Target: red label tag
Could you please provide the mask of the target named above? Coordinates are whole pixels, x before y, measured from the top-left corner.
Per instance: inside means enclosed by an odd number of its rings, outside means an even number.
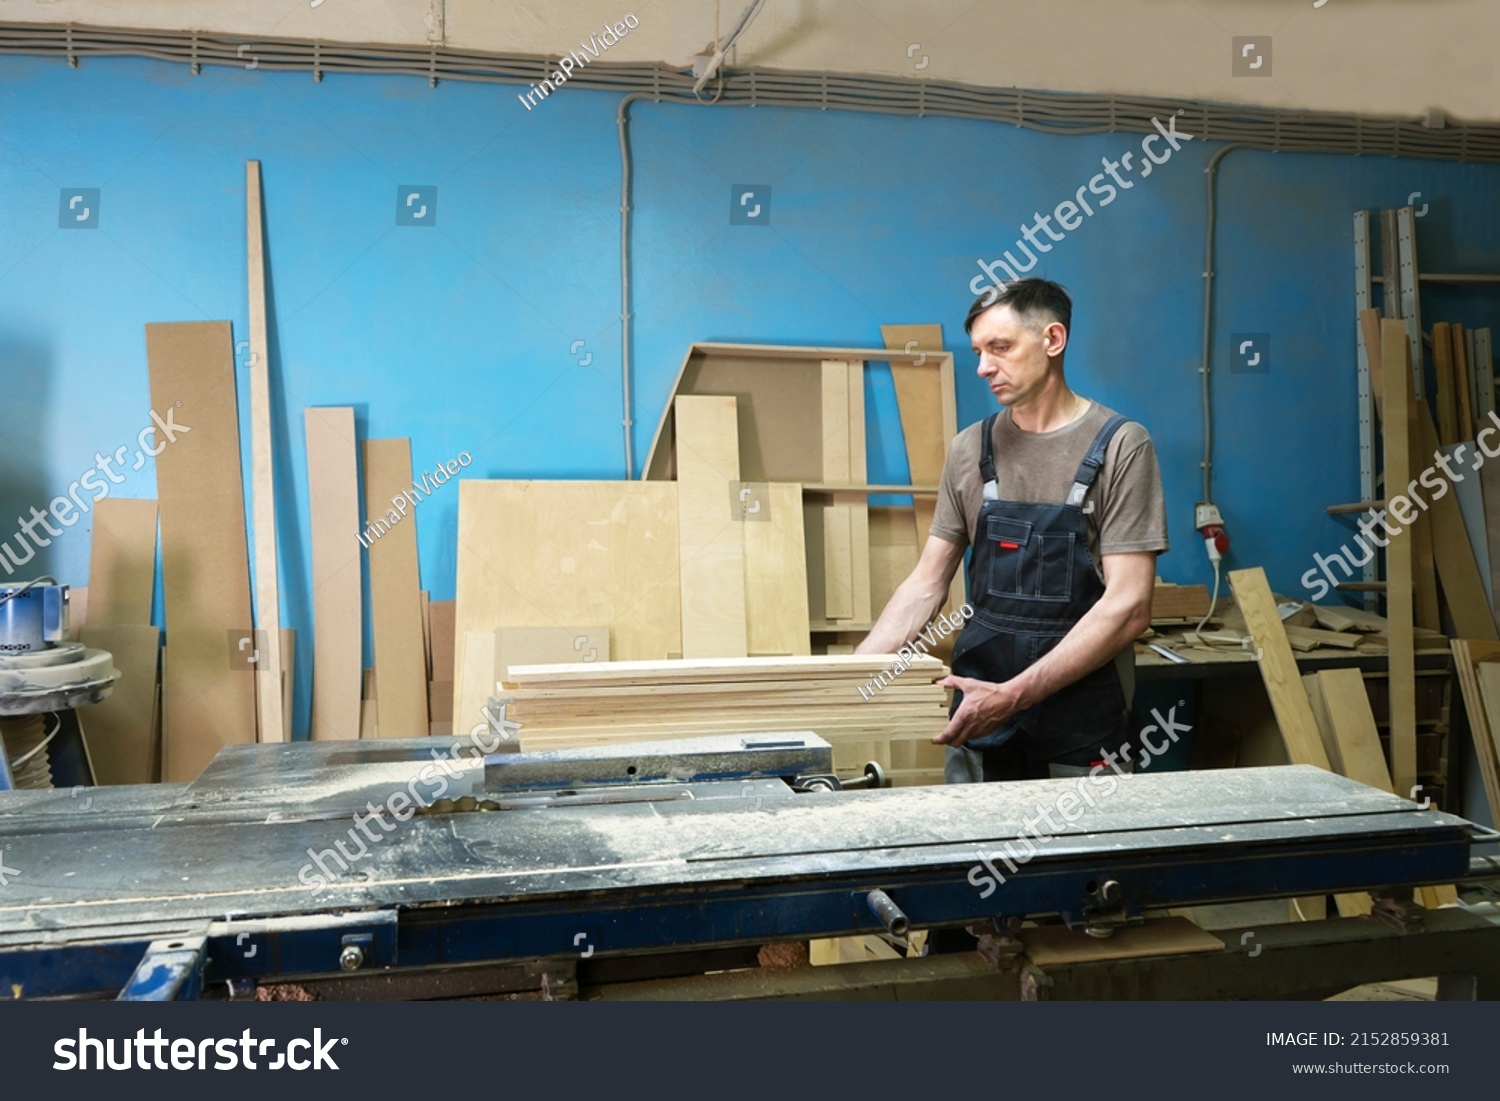
[[[1019,549],[1019,544],[1011,542],[1001,541],[1000,540],[999,545],[1001,549],[1012,550]]]

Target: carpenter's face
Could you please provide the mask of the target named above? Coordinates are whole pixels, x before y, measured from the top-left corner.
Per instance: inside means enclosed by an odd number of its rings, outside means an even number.
[[[1048,381],[1050,359],[1059,355],[1066,342],[1066,331],[1058,321],[1034,326],[1016,315],[1008,305],[997,305],[976,317],[970,333],[973,348],[978,357],[977,373],[989,386],[1000,404],[1011,407],[1025,404],[1043,389]]]

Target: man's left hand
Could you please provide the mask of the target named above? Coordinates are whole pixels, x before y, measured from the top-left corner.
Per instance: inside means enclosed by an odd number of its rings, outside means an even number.
[[[939,686],[956,689],[964,694],[961,703],[944,729],[932,739],[933,743],[960,746],[972,739],[985,736],[1001,725],[1021,709],[1020,693],[1014,681],[990,682],[967,677],[949,675],[936,682]]]

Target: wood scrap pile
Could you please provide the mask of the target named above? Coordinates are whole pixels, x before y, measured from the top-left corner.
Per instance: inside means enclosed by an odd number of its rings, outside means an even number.
[[[523,751],[746,732],[812,731],[833,744],[836,769],[854,773],[868,760],[876,760],[896,784],[940,782],[945,750],[929,741],[947,722],[946,692],[932,682],[948,672],[940,660],[922,654],[903,660],[906,667],[899,675],[896,655],[833,655],[807,657],[632,661],[510,666],[506,674],[509,718],[518,720]]]

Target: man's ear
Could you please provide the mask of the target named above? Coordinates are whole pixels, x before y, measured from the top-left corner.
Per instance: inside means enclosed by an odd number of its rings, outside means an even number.
[[[1045,327],[1043,333],[1045,353],[1050,357],[1055,357],[1062,354],[1067,344],[1068,336],[1066,328],[1059,322],[1052,322]]]

